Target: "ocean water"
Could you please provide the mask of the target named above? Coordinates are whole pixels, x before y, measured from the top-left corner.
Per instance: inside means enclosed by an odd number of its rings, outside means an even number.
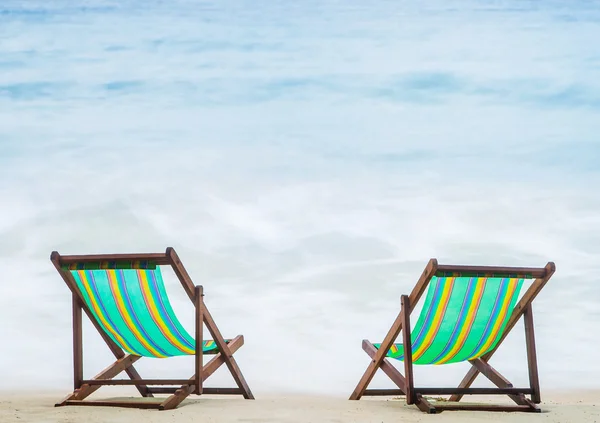
[[[196,283],[205,285],[206,302],[225,337],[244,333],[247,342],[235,356],[256,395],[278,391],[349,395],[370,360],[361,349],[361,339],[381,340],[399,311],[400,295],[409,292],[431,256],[443,263],[543,266],[553,260],[558,270],[534,304],[542,389],[586,388],[599,386],[600,296],[600,3],[592,1],[383,1],[217,1],[2,0],[0,8],[0,389],[31,387],[69,389],[71,381],[70,294],[48,260],[52,249],[65,254],[113,252],[158,252],[173,245]],[[491,362],[518,386],[528,383],[522,326],[518,325]],[[138,367],[144,377],[190,377],[194,364],[187,358],[141,361]],[[111,355],[91,326],[85,325],[85,377],[93,376],[111,361]],[[459,364],[440,367],[416,367],[418,385],[456,385],[469,366]],[[167,289],[180,318],[192,330],[193,307],[172,275],[167,273]],[[224,369],[215,375],[212,385],[232,383]],[[380,375],[372,386],[393,386]]]

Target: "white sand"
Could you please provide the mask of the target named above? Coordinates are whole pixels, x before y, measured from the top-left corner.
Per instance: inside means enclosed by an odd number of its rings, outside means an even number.
[[[335,423],[370,422],[376,423],[389,422],[420,422],[424,421],[457,422],[477,422],[481,421],[514,422],[600,423],[600,391],[571,392],[562,394],[554,392],[545,394],[541,405],[543,412],[538,414],[526,413],[498,413],[459,411],[449,411],[436,415],[426,415],[413,406],[407,406],[399,399],[371,398],[359,401],[351,401],[341,398],[309,396],[261,396],[258,400],[248,401],[240,398],[192,397],[175,410],[169,411],[144,410],[102,407],[54,407],[54,402],[62,398],[62,392],[42,392],[28,395],[24,392],[2,394],[0,402],[0,423],[17,422],[45,423],[60,422],[107,422],[148,423],[194,421],[222,423],[237,422],[255,423],[266,422],[280,423],[295,422]]]

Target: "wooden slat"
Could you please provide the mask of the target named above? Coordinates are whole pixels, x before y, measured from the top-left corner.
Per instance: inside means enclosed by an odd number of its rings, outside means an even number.
[[[227,387],[223,388],[213,387],[203,387],[202,395],[242,395],[243,391],[238,388],[233,388]],[[174,394],[181,388],[167,387],[150,387],[149,391],[154,394]]]
[[[218,395],[243,395],[244,391],[242,389],[238,388],[222,388],[210,387],[207,387],[203,388],[203,394]]]
[[[84,401],[72,400],[68,400],[65,405],[86,406],[96,406],[119,407],[131,408],[148,409],[160,409],[161,404],[157,402],[139,401],[112,401],[92,400]]]
[[[366,389],[363,394],[363,396],[402,396],[406,394],[400,389]]]
[[[202,387],[202,395],[243,395],[244,391],[239,388],[216,388],[208,387],[210,388]],[[156,388],[148,388],[148,390],[154,394],[173,394],[177,392],[180,388],[176,388],[165,386],[160,386]],[[195,392],[189,392],[194,393]]]
[[[441,388],[419,387],[414,387],[414,392],[424,395],[449,395],[453,394],[470,395],[484,395],[507,394],[531,394],[532,390],[529,388]]]
[[[540,412],[540,408],[532,408],[526,405],[507,405],[485,404],[476,404],[454,403],[447,402],[441,403],[436,402],[435,407],[438,412],[446,410],[459,411],[459,410],[470,411],[506,412]]]
[[[60,256],[60,265],[66,265],[76,263],[85,263],[101,261],[133,261],[142,260],[153,261],[158,265],[167,265],[169,262],[165,253],[134,253],[132,254],[102,254],[80,255],[66,255]]]
[[[97,385],[107,386],[126,385],[138,385],[142,384],[149,385],[180,385],[189,383],[190,379],[142,379],[138,380],[122,379],[92,379],[88,380],[83,380],[82,383],[92,386]]]
[[[491,278],[495,274],[509,274],[514,275],[517,277],[543,278],[546,274],[546,268],[522,267],[485,266],[452,265],[445,265],[439,264],[437,270],[440,272],[471,272],[481,274]]]
[[[223,387],[203,387],[202,395],[242,395],[243,391],[239,388]],[[167,387],[150,387],[148,390],[154,394],[173,394],[177,392],[181,388]]]

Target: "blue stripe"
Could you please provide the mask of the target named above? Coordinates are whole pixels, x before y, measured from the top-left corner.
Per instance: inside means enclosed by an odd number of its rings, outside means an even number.
[[[450,291],[448,295],[448,301],[446,305],[440,318],[440,325],[437,330],[429,346],[423,351],[421,355],[417,360],[420,360],[420,357],[424,356],[432,346],[433,344],[434,346],[436,336],[439,331],[439,329],[444,321],[445,315],[448,309],[448,305],[452,296],[454,289],[457,284],[455,282],[455,278],[451,283]],[[413,352],[415,349],[417,348],[413,348]]]
[[[179,340],[190,349],[195,349],[195,345],[185,338],[180,332],[174,323],[171,317],[167,311],[162,297],[158,288],[158,284],[157,280],[155,276],[155,272],[147,270],[146,272],[150,273],[151,277],[150,278],[152,282],[149,288],[155,288],[150,290],[153,295],[157,298],[160,305],[159,313],[160,311],[164,321],[170,324],[170,328],[172,333],[176,335]]]
[[[470,278],[468,288],[459,314],[459,318],[454,328],[451,336],[449,340],[444,348],[440,354],[432,361],[429,364],[439,361],[453,346],[460,331],[459,329],[462,327],[467,316],[466,312],[468,308],[472,301],[476,289],[477,282],[477,278]]]
[[[499,287],[491,317],[488,321],[486,327],[482,336],[476,347],[474,349],[467,357],[472,357],[479,349],[483,344],[488,337],[495,321],[500,310],[500,306],[505,295],[508,289],[507,279],[503,278]]]
[[[141,354],[138,350],[133,347],[133,343],[122,333],[120,332],[118,327],[111,318],[105,307],[103,303],[100,295],[98,291],[93,271],[87,270],[83,271],[88,275],[88,279],[90,282],[90,286],[95,296],[95,298],[105,317],[113,328],[121,337],[126,338],[129,344],[131,344],[131,350],[136,354],[141,356],[146,355],[152,355],[142,346],[143,349],[146,350],[147,354]]]
[[[428,311],[427,310],[427,315],[418,335],[412,342],[413,350],[417,349],[422,342],[425,335],[429,327],[435,311],[437,303],[438,303],[443,291],[443,286],[446,281],[446,278],[437,278],[436,285],[433,298]]]
[[[519,283],[523,281],[521,280],[517,280],[517,284],[508,304],[509,310],[511,310],[510,305],[513,301],[514,297],[519,295],[520,287]],[[503,330],[499,330],[497,334],[489,348],[485,351],[482,352],[482,355],[485,354],[495,347],[494,346],[497,341],[497,339],[501,337],[503,333]],[[500,326],[501,329],[507,322],[510,318],[512,313],[507,312]],[[508,283],[507,286],[508,288]]]
[[[115,273],[119,284],[123,293],[125,301],[125,304],[130,315],[134,319],[137,329],[140,330],[145,338],[145,340],[151,344],[153,348],[154,348],[164,355],[169,356],[171,355],[154,342],[152,338],[146,331],[135,312],[125,282],[124,271],[121,269]]]

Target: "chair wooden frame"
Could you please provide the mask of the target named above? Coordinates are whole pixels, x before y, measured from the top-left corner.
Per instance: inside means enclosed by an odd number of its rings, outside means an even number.
[[[228,342],[224,339],[204,302],[203,286],[195,286],[174,249],[169,246],[164,253],[80,255],[68,255],[62,256],[56,251],[52,252],[50,259],[72,293],[74,391],[55,406],[74,405],[109,406],[165,410],[174,409],[190,394],[200,395],[205,394],[239,394],[248,399],[255,399],[232,354],[244,344],[243,336],[239,335]],[[170,265],[175,273],[195,308],[195,373],[190,379],[143,379],[133,365],[141,356],[126,354],[105,332],[98,323],[86,303],[70,271],[64,270],[61,266],[76,263],[95,262],[104,260],[126,261],[143,260],[153,261],[158,265]],[[90,380],[83,378],[82,311],[87,315],[104,340],[117,360]],[[103,385],[134,385],[143,397],[152,397],[156,394],[172,394],[162,402],[138,401],[83,401]],[[238,387],[234,388],[215,388],[203,387],[203,383],[224,363],[229,369]],[[203,328],[205,324],[217,347],[217,350],[203,353]],[[124,370],[130,379],[112,379]],[[203,354],[215,354],[211,360],[203,364]]]
[[[541,412],[538,405],[541,401],[534,333],[532,302],[547,283],[555,271],[555,264],[551,261],[543,268],[439,265],[436,259],[431,259],[409,296],[403,295],[401,299],[401,310],[378,349],[369,340],[363,340],[362,348],[372,359],[349,399],[358,400],[364,395],[405,395],[407,404],[414,404],[422,411],[433,414],[445,410],[519,411]],[[515,277],[524,277],[535,278],[531,285],[518,302],[497,345],[483,356],[469,361],[472,366],[457,388],[422,388],[414,386],[410,325],[410,315],[414,306],[420,299],[436,272],[469,272],[484,276],[491,277],[497,274],[509,274]],[[514,388],[510,382],[489,364],[489,360],[521,317],[524,321],[530,388]],[[514,405],[476,404],[464,404],[458,403],[465,394],[507,394],[516,404]],[[385,357],[399,335],[403,331],[403,344],[405,349],[404,376]],[[398,389],[366,389],[379,368],[394,382]],[[497,388],[470,388],[479,373],[487,377]],[[447,403],[433,405],[423,395],[452,395]]]

